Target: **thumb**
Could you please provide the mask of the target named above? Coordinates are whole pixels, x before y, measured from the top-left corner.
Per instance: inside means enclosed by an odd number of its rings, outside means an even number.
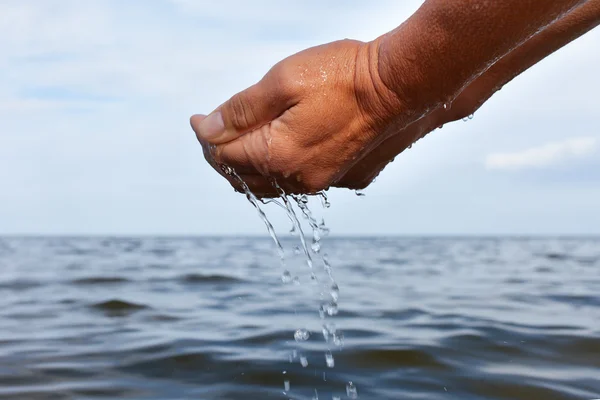
[[[234,140],[245,133],[250,132],[270,122],[282,114],[290,105],[290,101],[273,81],[266,77],[258,83],[235,95],[205,118],[192,117],[191,121],[192,127],[199,139],[214,144],[222,144]]]

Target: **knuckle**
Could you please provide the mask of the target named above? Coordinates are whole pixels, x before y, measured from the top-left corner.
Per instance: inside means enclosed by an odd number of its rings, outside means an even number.
[[[283,62],[274,67],[266,78],[272,82],[286,98],[293,98],[305,87],[305,81],[309,78],[303,74],[307,73],[297,65]]]
[[[256,119],[246,95],[242,92],[232,97],[227,104],[228,108],[228,114],[230,122],[234,129],[235,129],[241,133],[245,133],[245,131],[256,124]]]

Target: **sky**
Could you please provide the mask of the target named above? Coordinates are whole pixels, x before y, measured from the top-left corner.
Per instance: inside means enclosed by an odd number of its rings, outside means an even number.
[[[0,3],[0,151],[0,234],[231,235],[266,234],[265,228],[250,204],[206,164],[187,119],[194,113],[207,113],[234,94],[257,81],[278,61],[304,48],[344,38],[371,40],[397,26],[417,9],[421,1],[304,0],[300,1],[262,0],[129,0],[5,0]],[[471,120],[446,125],[401,154],[360,197],[347,190],[330,191],[331,207],[323,212],[327,224],[336,235],[547,235],[600,234],[600,133],[598,118],[600,83],[596,72],[600,61],[600,29],[594,30],[530,69],[492,98]],[[281,230],[290,225],[281,209],[267,208],[267,214]]]

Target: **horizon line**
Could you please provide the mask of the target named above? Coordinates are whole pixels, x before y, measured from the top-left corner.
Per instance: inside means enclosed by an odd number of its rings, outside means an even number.
[[[600,233],[423,233],[365,234],[347,233],[345,234],[336,234],[324,236],[323,238],[432,238],[600,238]],[[217,234],[195,233],[0,233],[0,238],[233,238],[270,238],[269,233],[259,234],[253,234],[249,233],[241,234]],[[277,236],[281,239],[294,238],[298,236],[285,234]],[[311,237],[307,232],[304,237]]]

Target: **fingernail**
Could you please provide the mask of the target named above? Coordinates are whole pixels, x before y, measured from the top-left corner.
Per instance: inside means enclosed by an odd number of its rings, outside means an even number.
[[[209,141],[217,138],[223,134],[225,130],[223,119],[221,114],[218,110],[208,116],[198,124],[197,128],[197,132],[200,137]]]

